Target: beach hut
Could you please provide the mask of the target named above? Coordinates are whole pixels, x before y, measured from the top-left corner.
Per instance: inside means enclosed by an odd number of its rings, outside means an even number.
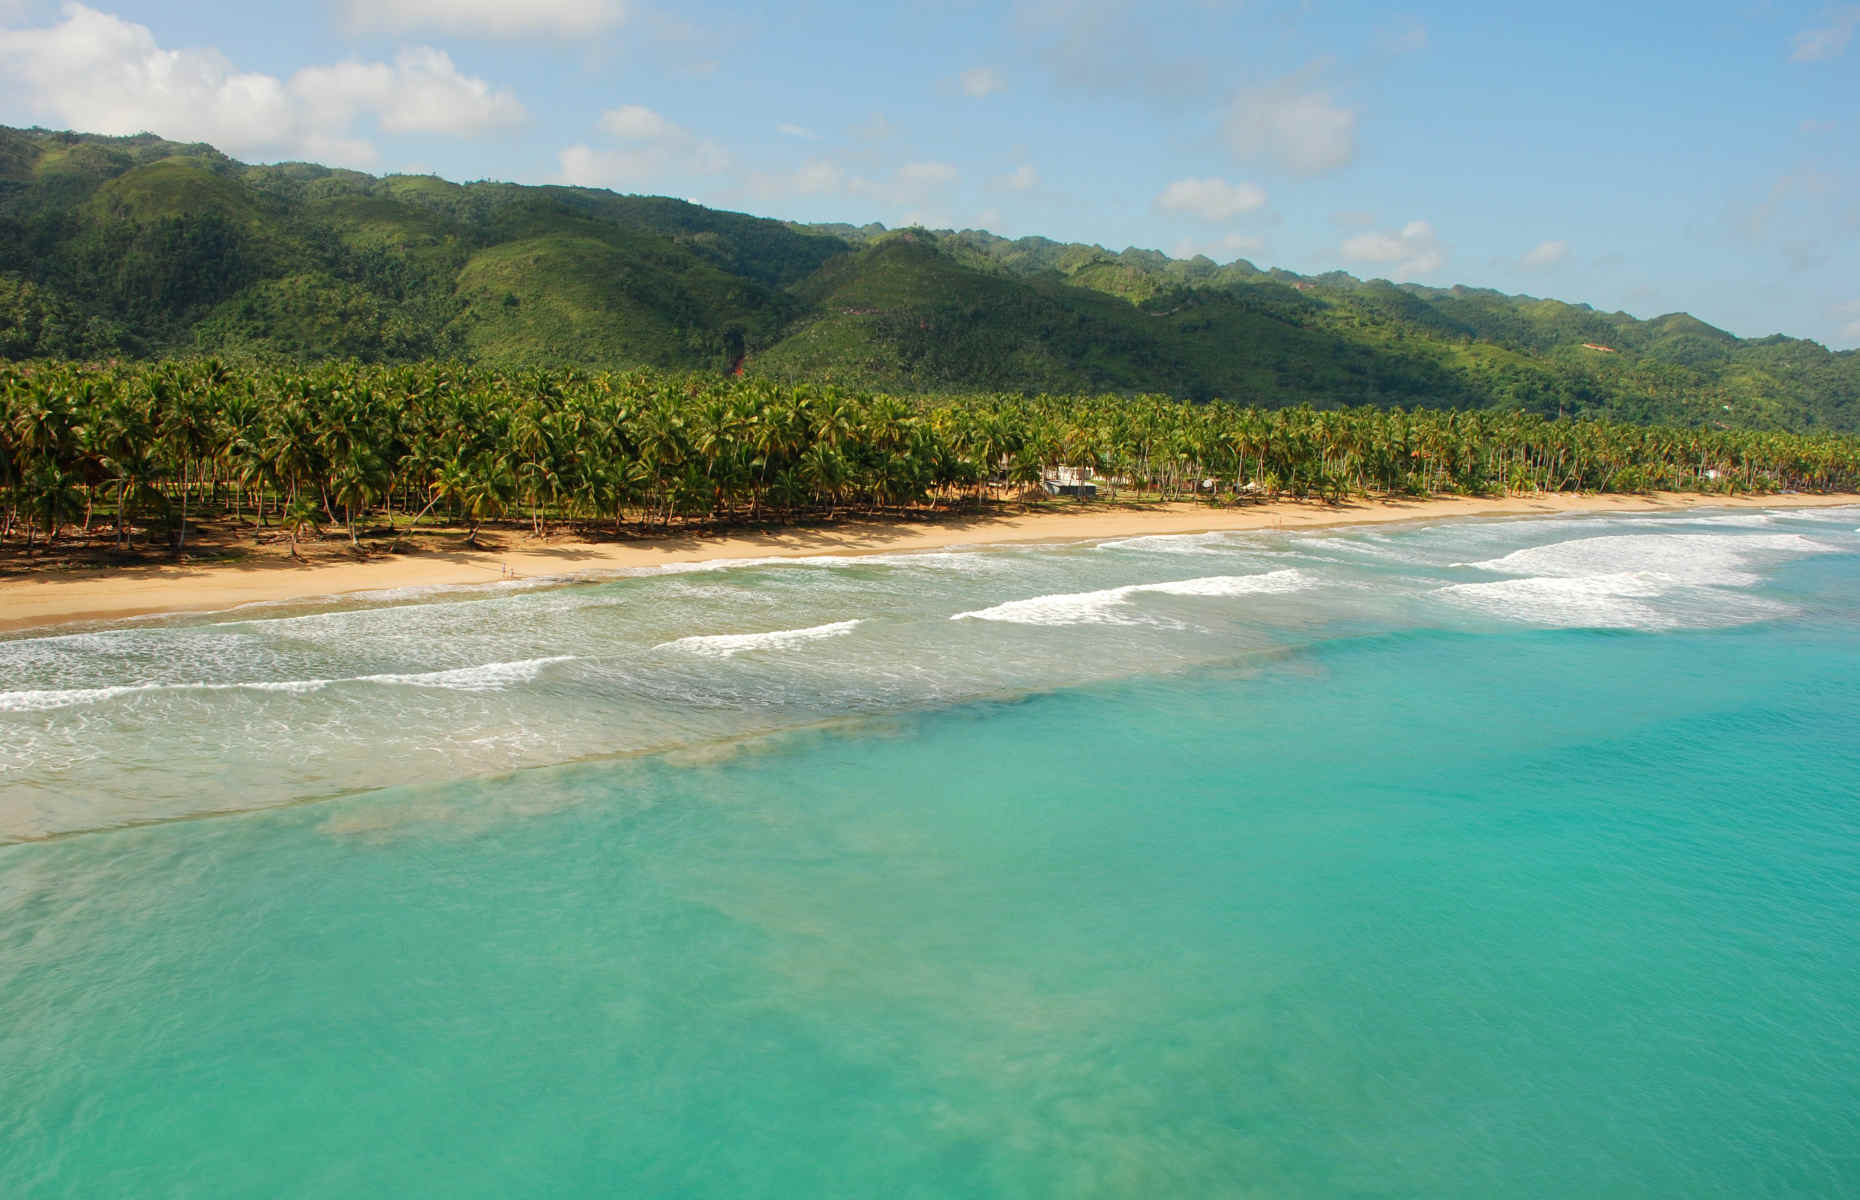
[[[1093,479],[1094,472],[1091,467],[1059,466],[1044,469],[1042,473],[1042,487],[1049,496],[1071,496],[1083,499],[1096,498],[1097,487]]]

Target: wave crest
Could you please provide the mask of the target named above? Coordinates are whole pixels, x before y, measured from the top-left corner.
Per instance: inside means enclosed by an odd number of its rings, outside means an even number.
[[[852,619],[805,628],[742,634],[707,635],[688,636],[660,644],[654,649],[675,649],[710,657],[727,657],[753,650],[782,649],[801,644],[841,636],[848,633],[861,624],[862,620]]]
[[[1251,576],[1213,576],[1187,580],[1131,585],[1089,592],[1053,594],[1006,602],[987,608],[954,614],[950,620],[976,620],[1035,625],[1111,624],[1155,623],[1124,611],[1133,596],[1145,593],[1183,596],[1218,597],[1282,593],[1302,590],[1316,583],[1313,577],[1293,567]]]
[[[1746,535],[1707,533],[1639,534],[1580,538],[1519,550],[1495,559],[1457,565],[1514,575],[1572,578],[1652,573],[1675,585],[1748,588],[1761,580],[1751,569],[1764,560],[1828,552],[1835,549],[1797,533]]]
[[[1551,626],[1660,630],[1745,623],[1788,611],[1783,606],[1738,592],[1761,583],[1760,567],[1796,557],[1832,551],[1836,548],[1795,533],[1745,534],[1724,532],[1621,535],[1579,538],[1518,550],[1498,558],[1456,565],[1524,577],[1518,579],[1449,585],[1435,593],[1444,600],[1504,618]]]
[[[469,691],[495,690],[534,679],[547,665],[574,660],[578,656],[553,656],[420,673],[387,673],[341,678],[269,681],[146,683],[75,689],[20,690],[0,693],[0,712],[36,712],[101,702],[131,695],[166,692],[195,692],[246,691],[305,694],[329,687],[350,684],[399,685]]]
[[[1109,540],[1096,544],[1098,550],[1118,550],[1175,555],[1192,555],[1207,556],[1238,548],[1231,534],[1225,531],[1200,533],[1145,535]]]

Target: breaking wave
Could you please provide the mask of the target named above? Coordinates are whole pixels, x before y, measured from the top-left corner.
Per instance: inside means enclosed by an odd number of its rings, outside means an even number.
[[[0,693],[0,712],[35,712],[101,702],[126,696],[152,693],[245,691],[304,694],[346,684],[398,685],[468,691],[490,691],[533,680],[547,665],[574,660],[578,656],[552,656],[429,672],[376,674],[339,678],[271,681],[148,683],[89,688],[25,690]]]
[[[1252,576],[1217,576],[1179,581],[1131,585],[1088,592],[1044,595],[954,614],[950,620],[978,620],[1034,625],[1127,624],[1152,623],[1127,610],[1133,596],[1148,593],[1184,596],[1223,597],[1294,592],[1316,585],[1317,579],[1298,569],[1285,569]]]
[[[1097,544],[1097,549],[1178,555],[1214,555],[1237,547],[1233,536],[1225,531],[1187,534],[1146,535],[1105,541]]]
[[[1761,580],[1751,569],[1763,561],[1826,552],[1835,549],[1799,534],[1734,535],[1701,533],[1639,534],[1581,538],[1519,550],[1495,559],[1459,565],[1513,575],[1573,578],[1639,572],[1653,573],[1673,583],[1692,586],[1749,587]]]
[[[688,636],[660,644],[654,649],[676,649],[711,657],[728,657],[748,651],[787,648],[801,644],[841,636],[848,633],[861,624],[862,620],[854,619],[805,628],[741,634]]]
[[[1555,626],[1656,630],[1746,623],[1789,611],[1784,606],[1737,593],[1761,582],[1758,566],[1836,549],[1795,533],[1750,535],[1675,533],[1587,537],[1519,550],[1495,559],[1459,565],[1524,577],[1518,579],[1448,585],[1435,593],[1445,600],[1505,618]]]
[[[1649,602],[1668,592],[1668,584],[1644,573],[1617,573],[1575,577],[1543,576],[1490,582],[1449,585],[1436,594],[1447,600],[1500,617],[1538,624],[1577,627],[1655,630],[1675,628],[1681,623],[1669,612]]]

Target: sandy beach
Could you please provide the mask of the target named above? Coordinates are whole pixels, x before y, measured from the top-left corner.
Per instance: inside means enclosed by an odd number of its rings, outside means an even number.
[[[417,586],[460,586],[721,559],[914,552],[959,546],[1086,541],[1160,534],[1313,528],[1464,517],[1683,511],[1695,507],[1768,508],[1837,506],[1860,503],[1860,496],[1557,495],[1505,498],[1436,498],[1421,500],[1357,500],[1337,505],[1286,500],[1228,510],[1187,503],[1146,507],[1081,506],[1077,511],[1038,511],[914,521],[848,519],[828,525],[744,534],[591,542],[534,539],[504,530],[502,547],[474,551],[462,547],[364,558],[292,561],[281,546],[266,546],[233,563],[187,563],[81,570],[0,580],[0,630],[13,631],[76,622],[94,622],[173,612],[224,610],[251,603],[307,600],[369,590]]]

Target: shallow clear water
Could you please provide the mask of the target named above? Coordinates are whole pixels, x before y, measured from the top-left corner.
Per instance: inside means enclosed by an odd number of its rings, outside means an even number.
[[[1860,1187],[1860,510],[1444,523],[1302,535],[1221,535],[648,573],[563,586],[399,595],[0,641],[0,1000],[0,1194],[23,1194],[1308,1195],[1837,1195]]]

